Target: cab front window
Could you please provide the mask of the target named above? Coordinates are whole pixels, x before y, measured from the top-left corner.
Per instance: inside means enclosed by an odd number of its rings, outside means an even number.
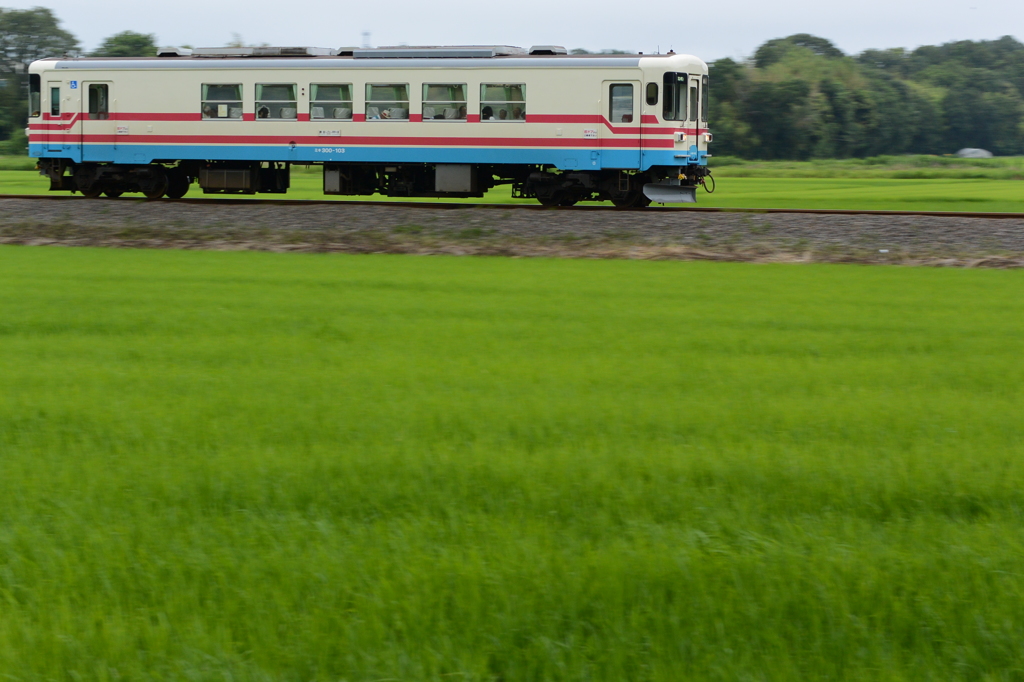
[[[688,74],[684,73],[670,72],[664,74],[663,83],[664,87],[663,100],[663,119],[668,120],[678,120],[683,121],[687,120],[687,106]]]

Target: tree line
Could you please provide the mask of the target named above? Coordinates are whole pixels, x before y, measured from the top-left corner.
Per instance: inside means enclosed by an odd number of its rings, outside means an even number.
[[[827,40],[806,33],[767,41],[747,60],[720,59],[710,64],[711,100],[711,129],[715,136],[714,153],[754,159],[797,159],[867,157],[885,154],[946,154],[965,147],[981,147],[999,155],[1024,154],[1024,44],[1008,36],[992,41],[961,41],[907,51],[902,49],[872,50],[848,56]],[[0,10],[0,153],[25,153],[27,67],[32,61],[46,57],[83,54],[75,36],[60,27],[58,18],[48,9]],[[127,31],[110,36],[88,56],[149,56],[156,53],[155,36]]]
[[[795,159],[867,157],[885,154],[947,154],[966,147],[984,148],[998,155],[1024,154],[1024,44],[1008,36],[992,41],[961,41],[907,51],[902,49],[870,50],[848,57],[826,39],[805,34],[765,42],[749,60],[720,59],[710,65],[712,126],[715,153],[758,159]]]
[[[108,37],[100,47],[91,52],[83,53],[76,37],[61,27],[58,18],[48,9],[11,10],[0,8],[0,153],[26,153],[27,139],[24,132],[27,121],[27,68],[32,61],[48,57],[71,56],[153,56],[156,50],[155,36],[127,31]]]

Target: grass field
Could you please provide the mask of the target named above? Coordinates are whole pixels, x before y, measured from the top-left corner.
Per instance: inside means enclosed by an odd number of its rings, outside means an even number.
[[[1024,664],[1024,272],[908,268],[107,250],[0,247],[0,669],[9,680],[1021,680]]]
[[[938,157],[881,157],[877,159],[856,159],[808,162],[750,162],[727,158],[716,160],[713,165],[718,189],[713,195],[698,190],[698,205],[728,208],[793,208],[862,209],[992,212],[1024,212],[1024,158],[1006,158],[975,160]],[[15,165],[13,159],[5,165],[0,157],[0,194],[24,194],[47,193],[48,181],[35,173],[1,169]],[[268,195],[277,198],[346,200],[350,197],[325,197],[322,193],[321,168],[292,167],[292,187],[287,195]],[[484,200],[488,202],[536,205],[536,200],[511,200],[509,186],[493,189]],[[445,202],[478,202],[478,199],[444,199]],[[201,191],[194,186],[189,197],[203,197]],[[395,201],[375,195],[376,200]]]

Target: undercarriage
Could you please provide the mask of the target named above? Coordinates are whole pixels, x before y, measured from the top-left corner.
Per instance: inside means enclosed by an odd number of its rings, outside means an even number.
[[[655,167],[645,171],[607,169],[592,171],[565,171],[543,166],[466,164],[419,164],[323,163],[323,192],[327,195],[367,196],[379,193],[388,197],[482,198],[488,190],[500,185],[511,185],[512,198],[534,198],[546,206],[571,206],[582,201],[609,201],[619,208],[641,208],[653,203],[694,202],[696,189],[710,176],[709,168],[701,166]],[[171,161],[137,165],[102,163],[76,163],[63,159],[42,159],[39,163],[40,173],[49,177],[51,191],[79,192],[87,197],[115,197],[135,191],[151,199],[184,197],[193,183],[198,183],[204,194],[227,194],[286,193],[290,186],[291,163],[285,162],[233,161]]]

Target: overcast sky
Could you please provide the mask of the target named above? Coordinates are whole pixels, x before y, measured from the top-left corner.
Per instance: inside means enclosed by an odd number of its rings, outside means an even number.
[[[862,0],[856,3],[821,0],[795,0],[779,3],[745,0],[649,3],[602,0],[365,0],[361,3],[342,0],[189,0],[134,2],[123,0],[0,0],[0,8],[49,7],[61,18],[63,27],[76,35],[86,50],[94,49],[104,37],[125,30],[156,34],[160,45],[222,46],[238,35],[248,44],[294,45],[332,47],[361,45],[363,31],[369,32],[371,45],[506,44],[523,46],[551,44],[592,49],[615,48],[651,52],[672,49],[712,61],[720,57],[748,57],[763,41],[796,33],[809,33],[827,38],[849,54],[869,48],[908,47],[966,39],[994,39],[1008,34],[1024,40],[1024,3],[1019,0]]]

